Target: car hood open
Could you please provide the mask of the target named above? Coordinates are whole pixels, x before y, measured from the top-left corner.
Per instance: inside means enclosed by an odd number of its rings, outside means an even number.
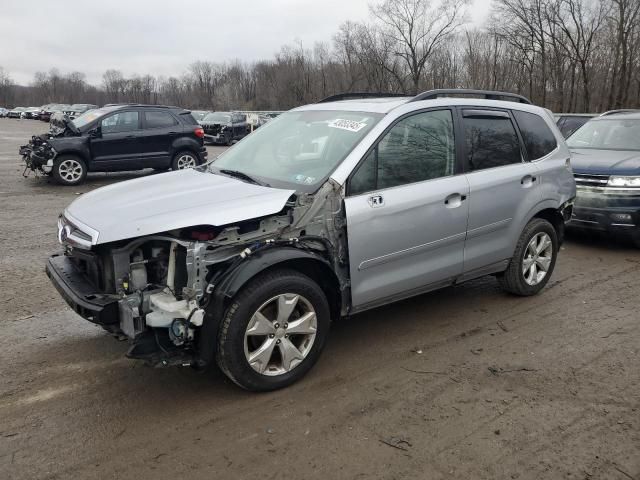
[[[65,211],[67,217],[95,230],[98,234],[92,243],[100,244],[193,226],[202,225],[222,226],[278,213],[296,191],[261,186],[248,183],[229,177],[211,173],[200,168],[176,171],[127,181],[100,188],[85,194],[71,203]]]
[[[581,149],[571,148],[571,164],[575,173],[583,174],[604,175],[640,175],[640,152],[621,150]]]

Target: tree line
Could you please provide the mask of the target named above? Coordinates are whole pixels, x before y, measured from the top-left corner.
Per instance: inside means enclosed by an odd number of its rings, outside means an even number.
[[[166,77],[143,75],[126,76],[115,68],[105,71],[100,85],[90,85],[82,72],[61,73],[56,68],[46,72],[37,72],[29,86],[16,85],[0,66],[0,105],[38,105],[52,102],[105,104],[122,102],[163,103],[194,109],[284,110],[338,93],[351,91],[413,93],[434,88],[473,88],[509,91],[526,95],[536,103],[557,112],[597,112],[609,109],[640,106],[640,0],[493,0],[491,16],[482,26],[470,27],[467,11],[469,0],[382,0],[370,6],[370,17],[367,21],[342,23],[330,42],[319,42],[309,49],[299,43],[283,46],[273,58],[250,63],[237,60],[228,62],[196,61],[181,75]]]

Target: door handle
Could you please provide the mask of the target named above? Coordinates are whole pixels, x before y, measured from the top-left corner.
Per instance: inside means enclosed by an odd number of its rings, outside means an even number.
[[[466,200],[467,196],[459,193],[455,193],[450,195],[445,198],[444,203],[445,204],[447,208],[455,208],[459,207],[462,203],[462,202]]]
[[[376,208],[380,207],[384,205],[384,199],[382,195],[373,195],[368,198],[368,202],[369,204],[372,208]]]
[[[527,187],[531,186],[535,181],[536,183],[537,178],[536,176],[528,175],[527,175],[522,178],[520,184],[526,187]]]

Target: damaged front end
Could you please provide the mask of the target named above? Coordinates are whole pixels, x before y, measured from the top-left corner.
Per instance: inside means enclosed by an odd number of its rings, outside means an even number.
[[[81,316],[101,326],[116,336],[131,341],[127,357],[145,360],[151,366],[186,365],[201,367],[210,364],[214,357],[219,324],[226,308],[240,286],[258,272],[270,267],[273,262],[304,259],[305,267],[326,273],[326,287],[335,302],[336,315],[345,311],[348,286],[345,225],[339,186],[328,180],[314,195],[292,195],[277,213],[220,227],[208,225],[191,226],[137,238],[96,245],[97,233],[69,216],[61,216],[59,223],[59,237],[65,248],[64,254],[50,257],[46,272],[67,303]]]
[[[25,168],[23,172],[23,177],[28,177],[30,172],[34,172],[37,175],[50,175],[53,169],[54,161],[58,153],[55,147],[56,139],[66,137],[74,137],[80,135],[79,131],[67,117],[61,114],[56,114],[51,117],[49,133],[35,136],[32,136],[28,143],[19,147],[19,153],[25,163]]]

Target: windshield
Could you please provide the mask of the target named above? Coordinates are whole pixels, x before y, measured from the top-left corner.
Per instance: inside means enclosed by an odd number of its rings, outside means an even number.
[[[580,128],[567,139],[567,143],[570,148],[603,149],[610,150],[640,150],[640,119],[602,119],[590,121]]]
[[[80,129],[100,117],[112,111],[114,108],[101,108],[97,109],[89,110],[71,121],[78,129]]]
[[[65,104],[61,104],[63,105],[56,105],[51,108],[51,111],[56,112],[61,111],[68,110],[70,106]]]
[[[283,188],[293,188],[299,191],[312,192],[326,179],[333,170],[352,150],[383,116],[377,113],[334,111],[295,111],[283,114],[257,130],[209,164],[212,171],[233,170],[249,176],[266,185]]]
[[[221,123],[230,123],[230,115],[226,114],[216,113],[210,113],[205,116],[202,121],[205,122],[209,122],[214,123],[212,122]]]

